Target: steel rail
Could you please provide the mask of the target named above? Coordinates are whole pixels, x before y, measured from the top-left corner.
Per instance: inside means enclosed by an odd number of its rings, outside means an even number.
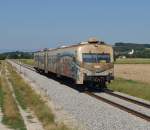
[[[145,107],[150,109],[150,104],[145,103],[137,100],[126,97],[112,92],[108,91],[103,91],[106,93],[112,96],[117,97],[126,101],[128,101],[141,106]]]
[[[26,64],[20,63],[16,62],[18,61],[12,61],[15,63],[24,67],[33,71],[37,71],[34,69],[35,68],[31,66]]]
[[[86,91],[85,94],[86,94],[97,99],[109,104],[120,109],[132,114],[133,115],[134,115],[143,119],[149,122],[150,122],[150,116],[144,114],[136,111],[132,109],[131,109],[119,104],[105,98],[94,94],[94,93]]]

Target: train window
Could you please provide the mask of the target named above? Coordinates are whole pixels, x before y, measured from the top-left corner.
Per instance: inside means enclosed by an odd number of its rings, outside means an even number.
[[[109,63],[110,61],[110,55],[109,54],[105,54],[93,53],[83,53],[83,62],[90,63],[99,63],[104,62]]]

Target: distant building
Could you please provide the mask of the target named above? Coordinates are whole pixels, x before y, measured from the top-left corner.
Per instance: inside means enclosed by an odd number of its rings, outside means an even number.
[[[130,55],[133,55],[134,51],[134,49],[132,49],[131,52],[127,53]]]
[[[126,56],[119,56],[120,59],[126,59]]]

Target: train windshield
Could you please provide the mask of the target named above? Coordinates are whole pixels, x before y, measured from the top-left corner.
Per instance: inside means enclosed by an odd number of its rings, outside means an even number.
[[[82,57],[83,55],[83,62],[88,63],[109,63],[110,61],[110,54],[107,54],[103,53],[105,54],[93,53],[83,53]]]

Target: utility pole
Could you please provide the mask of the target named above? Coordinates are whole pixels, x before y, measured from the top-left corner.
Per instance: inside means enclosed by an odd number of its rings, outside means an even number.
[[[21,54],[18,54],[19,60],[20,70],[20,74],[21,72],[21,61],[20,57],[21,59]]]

